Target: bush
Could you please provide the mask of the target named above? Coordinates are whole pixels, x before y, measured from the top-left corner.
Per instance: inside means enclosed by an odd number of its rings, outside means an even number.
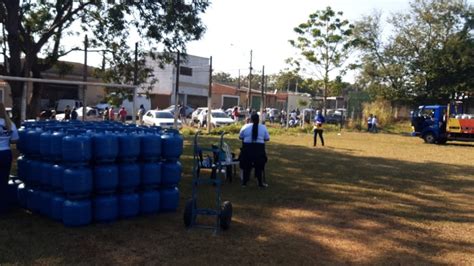
[[[383,126],[389,124],[393,122],[392,107],[389,101],[380,99],[377,99],[376,101],[369,103],[364,103],[363,106],[363,118],[365,122],[364,124],[366,124],[366,122],[370,114],[377,116],[378,122],[379,124]]]

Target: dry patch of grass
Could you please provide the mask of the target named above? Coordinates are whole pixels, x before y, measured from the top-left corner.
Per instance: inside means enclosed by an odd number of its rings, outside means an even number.
[[[182,205],[178,213],[156,215],[117,222],[113,224],[99,224],[81,228],[69,228],[23,211],[18,211],[0,219],[0,263],[41,264],[224,264],[418,264],[474,264],[474,145],[452,144],[440,146],[423,144],[421,139],[396,135],[341,132],[326,134],[326,147],[312,147],[311,135],[274,136],[267,147],[270,160],[267,166],[267,177],[270,187],[265,190],[256,189],[256,182],[242,190],[237,180],[223,187],[223,199],[232,201],[235,210],[231,230],[215,236],[208,230],[185,230],[182,221]],[[185,172],[181,185],[181,206],[190,195],[192,156],[188,137],[183,162]],[[201,190],[202,200],[212,202],[214,194],[209,188]],[[232,136],[227,138],[233,148],[238,149],[239,141]],[[209,144],[218,141],[217,137],[202,137],[203,143]]]

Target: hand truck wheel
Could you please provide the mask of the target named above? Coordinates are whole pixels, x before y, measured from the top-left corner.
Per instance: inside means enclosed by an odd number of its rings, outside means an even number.
[[[230,228],[230,226],[232,218],[232,211],[233,213],[232,205],[230,201],[225,201],[223,204],[220,215],[220,227],[224,230],[226,230]]]

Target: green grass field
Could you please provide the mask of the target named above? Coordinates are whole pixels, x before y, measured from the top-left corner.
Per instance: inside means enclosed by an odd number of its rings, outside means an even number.
[[[191,137],[186,137],[185,152],[182,161],[185,170],[181,184],[181,206],[177,213],[155,215],[120,221],[112,224],[96,224],[81,228],[68,228],[42,217],[21,210],[0,218],[0,264],[220,264],[280,264],[303,265],[326,264],[416,265],[439,264],[474,265],[474,144],[453,143],[441,146],[423,144],[422,139],[394,134],[375,134],[351,132],[328,132],[326,136],[326,147],[312,147],[311,135],[301,133],[273,136],[267,147],[269,161],[266,172],[269,189],[257,189],[255,178],[247,188],[241,188],[237,178],[223,187],[223,199],[233,202],[234,214],[231,229],[218,235],[203,229],[185,230],[182,219],[183,204],[191,192],[191,172],[192,162]],[[200,190],[203,201],[212,201],[214,196],[211,186]],[[234,135],[225,138],[237,152],[240,143]],[[218,137],[203,137],[201,141],[207,145],[217,141]]]

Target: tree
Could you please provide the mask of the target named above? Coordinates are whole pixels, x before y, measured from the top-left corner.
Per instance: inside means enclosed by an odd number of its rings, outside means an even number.
[[[158,1],[122,1],[116,4],[108,4],[104,1],[75,1],[69,0],[41,1],[0,0],[0,23],[5,25],[7,48],[5,64],[0,67],[0,73],[12,76],[23,77],[32,73],[33,77],[41,77],[41,72],[52,67],[61,57],[74,50],[81,49],[76,45],[68,46],[61,42],[66,35],[78,35],[77,24],[83,32],[92,35],[91,42],[92,46],[99,47],[112,53],[115,58],[111,59],[109,63],[116,61],[124,50],[130,50],[125,41],[134,33],[150,48],[151,56],[155,57],[158,45],[162,45],[164,52],[159,54],[159,58],[170,58],[171,53],[180,50],[185,53],[185,44],[190,41],[200,39],[205,29],[199,15],[204,12],[209,4],[205,1]],[[14,101],[13,112],[17,122],[19,119],[19,108],[22,95],[22,82],[9,82],[12,90],[12,96]],[[114,69],[119,67],[112,64],[109,68]]]
[[[232,77],[231,74],[224,72],[218,72],[213,74],[212,79],[213,81],[226,84],[230,84],[235,85],[235,84],[237,81],[237,79]]]
[[[347,58],[352,47],[357,44],[357,40],[353,36],[353,25],[347,20],[342,19],[343,12],[334,12],[330,6],[324,10],[320,10],[309,15],[309,19],[293,30],[298,34],[298,38],[294,40],[290,40],[290,44],[300,50],[301,54],[311,65],[315,67],[318,74],[323,83],[323,105],[324,113],[326,113],[326,100],[330,87],[330,72],[343,66]]]
[[[393,15],[389,20],[395,30],[387,42],[383,42],[380,24],[380,14],[369,16],[356,23],[356,34],[361,41],[361,47],[364,54],[361,73],[359,77],[359,84],[367,84],[366,88],[372,92],[392,101],[407,101],[412,103],[435,102],[446,102],[450,95],[458,91],[473,90],[474,86],[472,74],[474,67],[473,57],[474,49],[472,32],[473,28],[473,8],[461,0],[448,1],[438,0],[414,0],[411,4],[411,9],[407,12]]]

